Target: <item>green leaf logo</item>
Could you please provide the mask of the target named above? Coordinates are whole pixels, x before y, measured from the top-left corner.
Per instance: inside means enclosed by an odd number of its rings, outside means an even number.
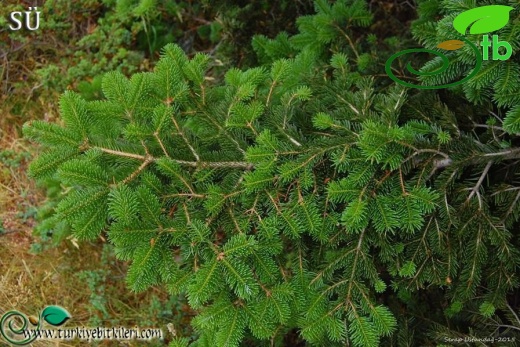
[[[464,36],[468,27],[470,27],[470,34],[482,34],[497,30],[505,26],[509,20],[509,13],[513,8],[513,7],[501,5],[489,5],[476,8],[463,12],[456,17],[453,22],[453,25],[456,30]]]
[[[55,326],[58,326],[62,324],[71,317],[71,316],[68,311],[63,308],[59,306],[48,306],[43,310],[42,315],[43,319],[48,323]]]

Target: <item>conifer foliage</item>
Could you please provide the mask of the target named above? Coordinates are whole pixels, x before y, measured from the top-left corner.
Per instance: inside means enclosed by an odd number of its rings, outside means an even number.
[[[167,45],[154,72],[134,74],[130,79],[114,71],[103,78],[103,101],[86,101],[71,91],[61,98],[62,126],[37,120],[25,125],[25,135],[47,146],[45,152],[30,165],[33,178],[59,178],[65,190],[48,225],[68,225],[77,239],[90,240],[106,232],[120,259],[132,261],[126,279],[131,290],[142,291],[154,285],[165,285],[173,294],[183,293],[197,314],[192,323],[198,332],[198,340],[179,339],[171,344],[177,346],[283,345],[284,336],[295,331],[310,345],[346,346],[414,345],[448,336],[475,336],[464,321],[484,330],[490,316],[497,322],[515,320],[505,295],[517,288],[518,245],[512,239],[520,214],[518,167],[519,149],[503,143],[513,138],[500,127],[489,123],[483,132],[474,131],[483,112],[466,103],[451,104],[430,91],[415,94],[359,73],[360,40],[353,40],[353,29],[370,25],[371,16],[364,1],[316,2],[317,14],[299,19],[300,33],[291,37],[281,33],[274,41],[258,36],[253,43],[266,65],[242,70],[231,68],[220,83],[210,78],[211,58],[200,53],[189,59],[179,46]],[[462,124],[459,110],[474,112],[474,124]]]

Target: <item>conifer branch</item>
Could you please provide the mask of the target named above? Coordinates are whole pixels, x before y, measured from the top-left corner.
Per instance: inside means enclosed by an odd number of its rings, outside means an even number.
[[[200,84],[199,86],[201,90],[202,98],[202,105],[206,105],[206,95],[205,88],[203,84]]]
[[[520,331],[520,327],[515,326],[507,324],[487,324],[485,325],[492,326],[496,327],[497,330],[503,328],[511,329],[515,330]]]
[[[124,152],[96,146],[94,147],[92,147],[92,148],[100,150],[103,152],[114,155],[118,156],[123,157],[141,160],[142,161],[146,161],[147,157],[146,156],[133,153]]]
[[[172,159],[166,150],[166,149],[162,141],[158,135],[158,132],[154,132],[154,136],[158,142],[162,150],[166,157]]]
[[[367,228],[363,229],[359,237],[357,245],[355,249],[355,252],[354,261],[352,265],[351,272],[349,279],[349,283],[347,293],[345,298],[346,302],[346,306],[348,307],[349,305],[353,307],[351,292],[352,292],[352,287],[354,284],[354,278],[357,270],[357,265],[361,251],[362,244],[363,240],[366,230],[366,229]]]
[[[242,148],[238,142],[227,132],[225,128],[224,128],[219,124],[210,116],[206,116],[206,120],[207,119],[216,126],[219,130],[221,132],[232,142],[235,144],[237,148],[241,153],[245,155],[246,153]]]
[[[390,52],[372,53],[400,42],[384,42],[351,27],[368,27],[370,15],[363,1],[317,1],[318,17],[306,16],[298,24],[301,36],[256,39],[255,49],[266,64],[253,68],[228,70],[223,81],[205,75],[207,58],[199,55],[192,59],[178,46],[167,44],[154,72],[127,77],[118,72],[106,75],[101,86],[106,99],[93,102],[69,93],[63,103],[64,126],[33,121],[26,134],[49,148],[30,166],[33,177],[59,179],[62,190],[53,215],[42,229],[69,230],[77,237],[94,239],[106,231],[118,254],[132,263],[126,280],[133,289],[140,291],[161,283],[186,296],[199,316],[193,322],[202,337],[196,343],[235,347],[253,340],[274,345],[285,339],[282,335],[297,330],[308,345],[347,345],[355,347],[397,344],[423,345],[431,342],[430,330],[457,333],[443,326],[449,310],[460,312],[461,326],[468,321],[484,333],[493,332],[493,311],[507,303],[509,292],[518,290],[518,245],[513,241],[519,222],[519,189],[516,174],[520,165],[520,147],[502,149],[503,141],[516,145],[520,120],[518,91],[520,66],[515,55],[506,63],[489,62],[462,91],[470,98],[460,105],[449,88],[442,92],[416,90],[407,98],[403,88],[374,82],[380,60]],[[473,101],[494,109],[509,109],[497,119],[499,127],[481,124],[488,115],[470,109]],[[418,327],[410,334],[407,322],[426,307],[431,309],[431,329]],[[429,25],[418,37],[428,44],[447,34],[444,26],[432,31]],[[465,71],[466,60],[458,57],[447,71],[455,76]],[[406,296],[412,301],[406,313],[391,303]],[[419,287],[441,304],[432,305],[416,294]],[[504,326],[518,324],[518,315],[506,312]],[[518,24],[510,23],[516,27],[505,36],[514,48],[520,45],[514,37]],[[437,85],[433,74],[420,77],[425,84]],[[480,179],[471,176],[473,166],[481,168]],[[431,11],[447,7],[444,1],[429,7]],[[398,323],[403,334],[391,336]],[[401,342],[412,335],[419,340]],[[85,133],[99,146],[88,143]],[[492,92],[493,100],[482,102]],[[463,186],[469,198],[460,195]],[[454,308],[442,306],[449,300]],[[111,183],[115,176],[123,181]]]
[[[506,302],[506,306],[515,318],[518,324],[520,325],[520,319],[519,317],[509,304],[509,303]]]
[[[510,149],[498,152],[491,153],[487,153],[482,156],[486,157],[499,156],[503,156],[507,158],[505,159],[516,159],[520,158],[520,148],[514,148]]]
[[[228,211],[231,219],[235,228],[238,232],[240,234],[244,234],[244,233],[241,229],[236,219],[235,215],[232,210],[231,207],[228,207]]]
[[[492,161],[489,161],[485,167],[479,179],[476,184],[471,191],[470,195],[468,196],[467,200],[470,200],[473,196],[480,188],[481,185],[493,163]]]
[[[434,163],[434,170],[437,169],[439,169],[452,165],[453,161],[451,158],[448,158],[440,160],[435,160]],[[430,177],[434,174],[432,172],[429,177]]]
[[[192,162],[193,161],[176,160],[174,159],[175,162],[179,164],[197,168],[232,168],[250,170],[254,169],[254,165],[250,163],[244,162],[225,161],[221,162],[208,162],[202,161],[196,162],[198,161]]]
[[[190,225],[191,223],[191,218],[188,210],[188,206],[183,201],[183,209],[186,217],[187,225]]]
[[[126,184],[132,180],[141,172],[151,163],[153,162],[153,157],[152,157],[149,155],[148,154],[145,158],[144,162],[133,172],[121,182],[124,184]]]
[[[207,195],[206,194],[188,193],[172,193],[174,194],[169,194],[162,196],[165,198],[185,197],[203,198],[203,199],[207,197]]]
[[[505,131],[502,127],[498,126],[483,124],[481,124],[473,123],[473,127],[476,128],[484,128],[488,129],[495,130],[495,129],[500,131],[505,132]]]
[[[359,59],[359,54],[357,50],[354,45],[353,41],[351,39],[347,34],[339,25],[335,24],[334,27],[347,39],[348,43],[356,57],[356,59]]]
[[[413,153],[402,162],[404,163],[416,156],[423,153],[432,153],[437,154],[445,158],[446,159],[450,159],[449,155],[440,151],[433,149],[422,149],[412,148],[414,149],[414,153]],[[403,144],[407,146],[407,147],[411,147],[407,144],[399,142],[401,143],[399,144]]]
[[[183,139],[186,144],[192,153],[196,160],[197,161],[201,160],[198,154],[193,147],[189,142],[184,133],[180,128],[174,116],[171,117],[171,118],[179,134]]]
[[[269,106],[269,105],[273,91],[277,83],[277,81],[275,80],[273,80],[270,86],[270,87],[266,100],[265,106]]]
[[[235,168],[239,169],[252,170],[255,166],[253,164],[246,162],[226,161],[218,162],[196,161],[190,161],[175,159],[171,159],[178,164],[192,167],[197,168]],[[97,146],[91,148],[100,149],[103,152],[114,155],[128,158],[137,159],[143,161],[148,161],[153,162],[157,160],[155,157],[142,155],[114,150]]]
[[[505,220],[506,218],[510,216],[516,206],[516,205],[520,198],[520,190],[516,195],[513,201],[505,214],[503,219]]]

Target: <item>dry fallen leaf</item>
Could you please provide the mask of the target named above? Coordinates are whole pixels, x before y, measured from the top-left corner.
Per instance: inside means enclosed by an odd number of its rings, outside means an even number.
[[[464,44],[464,42],[459,40],[447,40],[449,41],[445,41],[438,44],[437,47],[446,50],[456,50],[461,48]]]

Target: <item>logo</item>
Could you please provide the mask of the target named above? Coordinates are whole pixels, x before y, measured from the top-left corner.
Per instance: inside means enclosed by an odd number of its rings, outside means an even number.
[[[7,312],[0,317],[0,332],[3,338],[13,345],[26,345],[32,342],[36,339],[37,334],[26,334],[29,329],[29,324],[33,326],[32,330],[37,331],[41,329],[43,321],[53,326],[59,326],[68,320],[71,316],[67,310],[59,306],[47,306],[39,315],[38,317],[32,315],[28,316],[15,310]],[[23,337],[23,339],[18,339],[14,336]]]
[[[158,329],[146,328],[142,329],[137,326],[133,328],[119,327],[90,327],[78,326],[70,328],[63,328],[55,329],[72,317],[67,310],[59,306],[48,306],[37,316],[32,315],[28,316],[18,311],[14,310],[7,312],[0,316],[0,340],[4,339],[12,345],[21,346],[27,345],[38,339],[51,340],[64,340],[69,341],[75,339],[86,340],[89,345],[92,341],[107,340],[124,340],[137,339],[139,340],[164,339],[162,330]]]
[[[402,80],[397,77],[392,70],[392,63],[398,58],[409,53],[430,53],[442,58],[442,66],[437,70],[430,72],[422,72],[417,70],[412,67],[409,61],[405,68],[411,73],[418,76],[431,76],[441,74],[449,68],[449,58],[440,52],[433,50],[422,48],[404,50],[393,55],[386,61],[385,68],[386,73],[392,80],[401,85],[412,88],[425,89],[438,89],[452,87],[463,83],[474,77],[479,71],[482,66],[483,61],[491,59],[504,61],[510,58],[512,54],[512,47],[507,41],[500,41],[498,35],[493,35],[490,37],[487,33],[498,30],[507,25],[509,18],[509,13],[514,7],[500,5],[488,5],[465,11],[459,14],[453,21],[453,26],[457,32],[461,34],[459,38],[442,42],[436,47],[449,51],[453,51],[461,48],[465,45],[469,46],[475,55],[476,63],[471,73],[461,80],[441,85],[426,86],[413,84]],[[482,54],[476,45],[465,38],[464,37],[469,26],[469,34],[484,34],[480,45],[482,48]],[[500,52],[499,47],[505,48]]]

